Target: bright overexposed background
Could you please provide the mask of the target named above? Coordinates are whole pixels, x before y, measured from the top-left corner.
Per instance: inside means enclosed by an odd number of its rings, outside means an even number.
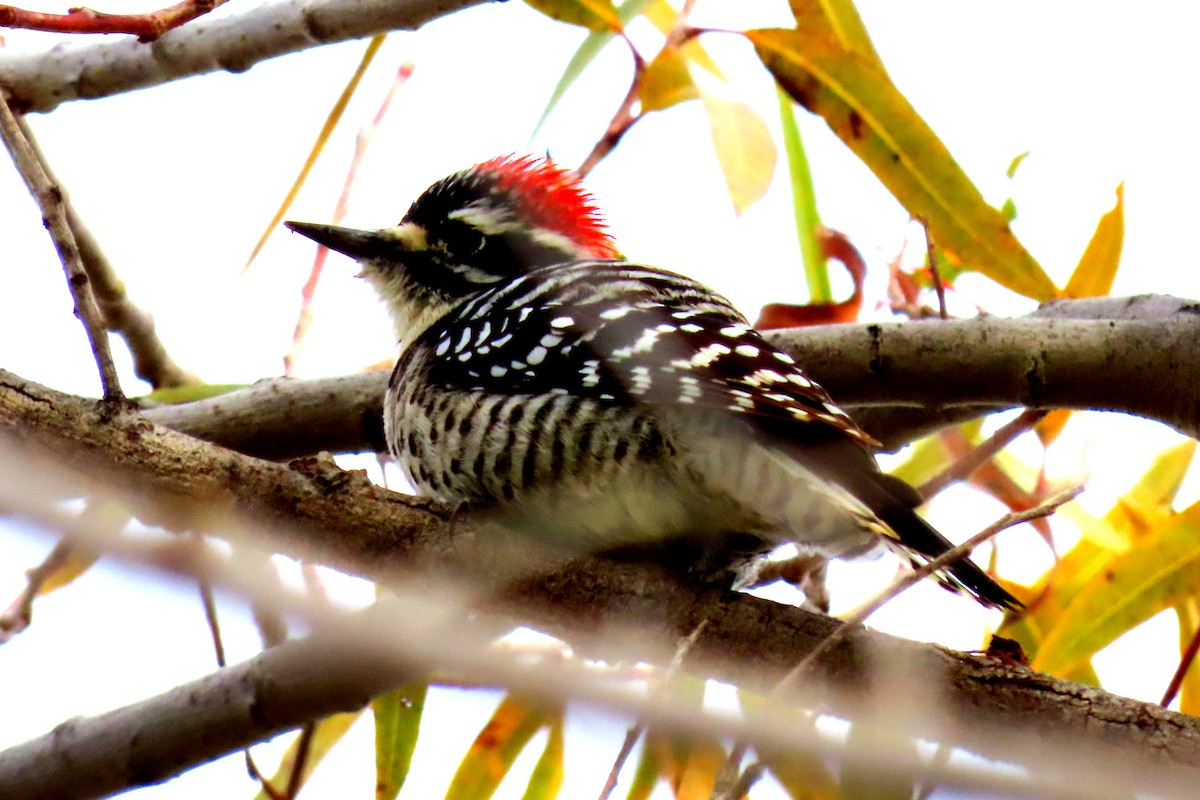
[[[1127,234],[1114,294],[1154,292],[1200,297],[1194,230],[1200,215],[1200,149],[1195,146],[1194,84],[1200,57],[1193,41],[1200,13],[1192,4],[895,2],[864,0],[859,8],[891,76],[993,204],[1013,196],[1020,213],[1012,228],[1057,283],[1064,284],[1119,183],[1125,180]],[[247,273],[241,269],[366,45],[354,41],[264,63],[241,75],[218,74],[97,101],[75,102],[31,121],[47,157],[138,303],[155,314],[160,335],[177,361],[212,383],[245,383],[281,373],[312,254],[310,243],[279,230]],[[628,88],[630,58],[618,43],[610,46],[568,94],[536,139],[529,136],[582,33],[513,2],[485,5],[388,39],[289,218],[328,221],[350,161],[356,129],[370,119],[402,61],[415,63],[361,168],[345,224],[376,228],[396,221],[416,195],[435,179],[482,159],[506,152],[548,152],[566,166],[580,163]],[[104,562],[68,588],[37,602],[33,628],[0,649],[0,667],[12,692],[0,721],[0,748],[42,733],[70,716],[99,713],[212,671],[211,647],[195,589],[145,570]],[[805,298],[783,170],[765,199],[740,217],[733,215],[699,103],[689,103],[643,120],[588,180],[626,256],[689,274],[721,290],[752,318],[764,302]],[[0,367],[61,390],[95,396],[99,381],[49,239],[14,170],[0,165]],[[918,231],[872,175],[815,119],[800,115],[824,224],[846,232],[869,260],[867,314],[881,319],[887,264]],[[347,261],[332,258],[314,306],[315,320],[295,374],[305,376],[344,374],[391,357],[393,337],[381,307]],[[1057,446],[1049,476],[1064,481],[1089,478],[1085,506],[1098,513],[1145,469],[1153,454],[1178,438],[1160,425],[1097,413],[1075,417]],[[992,615],[931,585],[918,587],[872,619],[876,628],[963,648],[978,647]],[[1175,624],[1163,616],[1131,634],[1096,659],[1106,687],[1156,701],[1174,667]],[[406,797],[440,797],[470,739],[491,713],[486,698],[428,714]],[[627,722],[583,709],[571,718],[565,797],[597,794]],[[747,99],[776,130],[775,91],[746,43],[728,34],[702,39],[731,76],[731,95]],[[366,796],[373,790],[369,726],[358,726],[362,747],[343,746],[311,783],[312,796]],[[139,794],[146,797],[249,796],[256,790],[235,756]],[[0,528],[0,602],[7,603],[53,542],[35,531]],[[957,488],[932,506],[931,519],[955,539],[967,536],[1003,512],[998,503]],[[739,4],[700,0],[695,23],[717,27],[790,24],[786,2]],[[833,567],[834,611],[850,607],[886,583],[896,565],[883,559]],[[1015,529],[1002,538],[1001,573],[1031,582],[1049,563],[1049,554],[1028,529]],[[227,646],[234,660],[253,656],[259,644],[246,610],[234,597],[221,605]],[[1024,313],[1032,304],[969,276],[959,283],[962,297],[995,313]],[[6,31],[7,48],[47,49],[57,36]],[[116,346],[127,392],[141,394],[121,345]],[[125,13],[154,6],[114,0],[102,10]],[[1012,182],[1004,174],[1014,155],[1030,153]],[[1041,448],[1022,439],[1016,449],[1037,464]],[[654,33],[639,25],[634,38],[650,46]],[[246,6],[235,0],[216,12],[235,15]],[[260,748],[268,768],[280,742]],[[1073,531],[1058,523],[1064,546]]]

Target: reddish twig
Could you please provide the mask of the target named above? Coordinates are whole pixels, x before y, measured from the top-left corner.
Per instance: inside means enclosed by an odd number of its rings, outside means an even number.
[[[385,97],[371,122],[364,126],[357,135],[355,148],[345,181],[332,218],[332,224],[340,224],[348,208],[350,192],[356,178],[358,168],[375,132],[385,116],[396,91],[413,75],[414,65],[411,61],[405,61],[400,67]],[[307,280],[302,289],[302,301],[289,352],[284,357],[284,374],[290,376],[312,318],[311,307],[315,293],[329,250],[319,245]]]
[[[927,260],[934,289],[938,299],[940,319],[948,319],[944,285],[941,278],[937,262],[935,244],[927,220],[920,216],[918,220],[924,231],[927,248]]]
[[[635,114],[633,109],[638,99],[638,87],[645,70],[645,61],[629,43],[634,61],[634,75],[628,92],[599,141],[577,169],[576,172],[580,178],[586,177],[595,166],[612,151],[623,137],[642,116],[640,112]]]
[[[295,759],[290,774],[285,796],[289,800],[294,800],[303,784],[303,776],[307,761],[311,752],[317,722],[309,722],[302,729],[298,742]]]
[[[1170,706],[1179,692],[1185,677],[1200,650],[1200,625],[1198,625],[1182,655],[1179,664],[1168,685],[1159,704],[1165,708]]]
[[[82,7],[70,8],[65,15],[31,11],[0,4],[0,27],[17,28],[72,34],[133,34],[142,42],[152,42],[168,31],[206,14],[228,0],[185,0],[175,5],[157,11],[140,14],[110,14]]]
[[[644,115],[640,110],[635,114],[633,110],[638,100],[638,89],[646,68],[646,61],[628,38],[622,34],[630,49],[634,64],[634,72],[629,91],[600,139],[575,172],[581,178],[586,177],[595,166],[613,150],[621,140]],[[675,26],[667,36],[663,48],[679,46],[683,42],[698,35],[701,31],[686,24],[695,4],[695,0],[686,0],[676,18]]]
[[[247,771],[251,778],[255,780],[259,783],[263,793],[271,800],[285,800],[285,796],[278,791],[271,783],[269,778],[260,771],[253,759],[250,750],[246,749],[244,753]]]
[[[967,479],[974,472],[992,459],[1020,435],[1032,429],[1049,411],[1029,409],[997,430],[987,439],[964,456],[956,460],[924,484],[918,490],[924,500],[928,500],[956,481]]]

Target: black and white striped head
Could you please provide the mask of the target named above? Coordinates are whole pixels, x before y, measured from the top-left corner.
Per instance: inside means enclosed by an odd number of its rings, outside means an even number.
[[[396,226],[370,231],[299,222],[285,222],[289,228],[360,262],[363,276],[372,282],[388,305],[416,301],[437,304],[451,303],[535,268],[582,260],[620,257],[591,199],[574,174],[555,165],[549,158],[504,155],[446,177],[423,192]]]

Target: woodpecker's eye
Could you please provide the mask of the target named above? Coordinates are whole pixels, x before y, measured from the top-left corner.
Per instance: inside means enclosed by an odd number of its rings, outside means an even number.
[[[487,238],[480,230],[471,225],[458,222],[454,222],[441,227],[438,238],[442,246],[446,252],[458,258],[471,257],[484,249],[487,243]]]
[[[465,254],[474,254],[483,250],[486,244],[486,238],[484,234],[478,230],[470,226],[464,226],[465,229],[460,238],[462,249]]]

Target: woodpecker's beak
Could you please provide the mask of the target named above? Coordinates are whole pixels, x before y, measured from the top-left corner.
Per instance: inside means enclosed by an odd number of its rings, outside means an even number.
[[[289,229],[333,250],[358,260],[381,256],[396,249],[395,244],[387,237],[381,236],[380,232],[355,229],[322,224],[288,221],[283,224]]]

